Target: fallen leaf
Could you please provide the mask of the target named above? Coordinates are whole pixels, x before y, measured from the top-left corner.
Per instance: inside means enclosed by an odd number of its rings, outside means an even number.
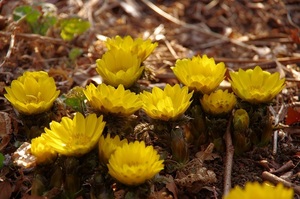
[[[0,112],[0,136],[1,140],[0,145],[0,151],[1,151],[6,147],[10,140],[10,135],[12,131],[12,126],[11,119],[8,113],[4,112]]]
[[[36,157],[31,154],[31,144],[27,142],[25,142],[13,153],[12,157],[14,164],[23,168],[30,168],[35,166],[36,164]]]
[[[175,199],[179,198],[177,196],[177,194],[178,190],[176,185],[172,176],[170,175],[168,178],[170,182],[166,184],[166,187],[168,190],[169,191],[173,194],[174,198]]]
[[[294,125],[300,122],[300,108],[298,107],[288,107],[285,123],[288,125]]]
[[[46,199],[46,197],[40,196],[26,195],[21,198],[23,199]]]
[[[0,194],[0,199],[9,199],[11,197],[12,193],[13,190],[11,185],[10,182],[6,181],[2,181],[4,182],[0,182],[0,190],[1,196]]]

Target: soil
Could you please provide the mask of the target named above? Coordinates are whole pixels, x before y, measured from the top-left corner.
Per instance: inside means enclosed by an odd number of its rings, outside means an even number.
[[[10,104],[4,97],[5,86],[9,86],[11,82],[27,70],[44,70],[54,77],[62,93],[67,93],[76,86],[85,86],[91,82],[96,82],[99,78],[95,68],[95,60],[101,57],[106,50],[103,41],[103,37],[126,36],[149,38],[159,43],[158,47],[144,63],[152,70],[148,77],[139,82],[146,87],[163,86],[167,83],[173,84],[178,82],[170,68],[175,65],[176,60],[204,54],[214,58],[218,62],[224,62],[229,71],[233,70],[253,68],[257,65],[270,72],[279,72],[281,76],[286,78],[286,87],[276,99],[273,107],[276,113],[273,118],[278,117],[282,128],[279,132],[277,144],[278,148],[274,151],[274,139],[267,146],[254,148],[250,151],[234,157],[231,178],[232,187],[237,185],[244,186],[246,182],[253,181],[262,182],[268,180],[275,184],[284,181],[285,185],[294,188],[296,198],[300,198],[300,170],[299,163],[300,159],[299,130],[300,112],[299,108],[300,54],[300,4],[295,0],[258,0],[246,1],[218,0],[209,1],[205,0],[180,0],[176,1],[166,0],[108,0],[104,1],[88,0],[49,0],[44,2],[53,4],[57,9],[57,17],[62,18],[77,16],[87,20],[92,25],[87,31],[68,42],[61,39],[57,28],[52,28],[43,36],[33,33],[29,26],[24,21],[14,22],[12,12],[16,7],[24,5],[31,5],[32,1],[20,0],[2,0],[0,4],[0,135],[0,151],[5,157],[5,163],[0,172],[0,198],[44,198],[31,195],[34,169],[24,169],[12,164],[11,156],[23,142],[28,141],[25,134],[26,130]],[[192,182],[188,187],[173,183],[156,183],[152,190],[151,198],[222,198],[224,190],[224,181],[227,152],[213,151],[210,159],[205,159],[201,165],[216,174],[217,181],[213,183],[204,183],[200,185]],[[88,184],[88,179],[83,187],[85,193],[76,198],[93,198],[89,191],[93,189]],[[69,57],[69,52],[75,48],[80,49],[82,53],[72,61]],[[123,187],[118,187],[114,194],[115,198],[124,198]],[[47,193],[48,198],[59,198],[59,190],[51,190]],[[207,143],[199,148],[193,148],[192,160],[198,151],[205,151]],[[164,172],[160,175],[170,179],[176,178],[176,172],[170,173]],[[224,81],[220,86],[228,88],[228,82]],[[69,110],[63,111],[61,115],[70,114]],[[106,198],[100,195],[95,198]],[[127,193],[126,198],[132,198]],[[282,105],[283,109],[279,111]]]

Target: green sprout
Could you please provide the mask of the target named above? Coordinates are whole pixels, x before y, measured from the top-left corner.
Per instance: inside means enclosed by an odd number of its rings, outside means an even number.
[[[40,3],[42,4],[37,4],[32,6],[26,5],[17,7],[13,12],[13,17],[14,21],[16,21],[25,20],[29,25],[33,33],[43,35],[45,35],[50,27],[51,27],[55,24],[57,20],[56,15],[56,8],[53,4],[45,3]]]
[[[59,25],[61,29],[61,33],[60,34],[63,40],[67,41],[71,41],[75,37],[79,35],[85,33],[83,32],[87,31],[90,26],[90,24],[89,22],[79,18],[69,18],[67,19],[63,19],[61,20]]]

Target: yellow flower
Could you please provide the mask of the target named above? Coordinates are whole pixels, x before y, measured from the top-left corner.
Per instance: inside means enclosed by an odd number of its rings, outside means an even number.
[[[23,114],[29,115],[42,113],[48,110],[52,107],[53,103],[58,96],[60,92],[56,90],[55,82],[53,78],[48,76],[48,73],[41,71],[35,72],[26,72],[16,80],[12,80],[11,87],[5,87],[7,94],[4,94],[7,100],[11,102],[12,106],[18,111]]]
[[[131,36],[122,37],[118,36],[114,37],[116,38],[108,38],[105,43],[106,43],[106,45],[109,50],[118,49],[124,49],[124,50],[136,55],[143,61],[150,55],[157,46],[158,45],[155,41],[155,43],[152,43],[150,39],[144,40],[140,38],[133,40]]]
[[[44,139],[45,138],[40,136],[31,140],[31,154],[35,156],[37,164],[47,163],[51,163],[57,155],[56,151],[48,144],[48,141]]]
[[[97,118],[96,114],[90,114],[85,118],[82,114],[77,112],[73,119],[67,117],[63,117],[60,123],[53,121],[50,124],[50,129],[45,128],[45,132],[41,135],[48,143],[54,150],[60,154],[68,156],[80,156],[86,154],[94,148],[98,142],[104,128],[105,124],[103,121],[103,115]]]
[[[140,77],[144,69],[144,66],[141,66],[141,59],[137,55],[133,54],[129,51],[121,49],[114,49],[106,52],[102,57],[102,59],[97,59],[96,62],[97,66],[96,70],[103,79],[104,83],[117,87],[119,84],[123,84],[125,88],[128,88],[134,84]]]
[[[226,70],[225,66],[223,62],[216,64],[213,58],[209,58],[205,55],[203,55],[202,58],[200,56],[194,57],[191,59],[187,59],[177,60],[175,66],[171,68],[178,79],[182,83],[190,88],[190,89],[199,91],[204,94],[208,94],[217,88],[224,78]]]
[[[145,146],[145,142],[141,141],[142,142],[134,141],[136,142],[126,143],[122,147],[118,147],[115,151],[111,156],[109,160],[109,164],[107,165],[109,170],[109,174],[120,182],[124,184],[134,186],[139,185],[152,178],[160,171],[164,168],[163,161],[164,160],[160,160],[159,161],[160,157],[156,150],[154,150],[153,146]]]
[[[270,102],[285,86],[285,79],[280,79],[280,74],[276,71],[273,75],[266,71],[264,71],[257,65],[253,70],[249,69],[245,71],[241,69],[237,72],[230,72],[231,81],[230,79],[232,88],[236,95],[242,99],[249,102],[254,104]]]
[[[100,138],[98,147],[99,151],[99,156],[103,163],[108,163],[109,157],[110,159],[111,154],[113,154],[117,148],[117,147],[121,147],[126,143],[128,143],[127,139],[120,140],[120,138],[118,135],[113,138],[110,137],[110,135],[109,133],[105,139],[103,135]]]
[[[222,91],[224,90],[218,90],[208,95],[206,93],[200,101],[203,108],[206,113],[209,113],[215,115],[224,114],[229,113],[233,109],[236,104],[237,101],[235,95],[232,93],[228,93],[228,90]]]
[[[95,85],[91,84],[87,86],[85,90],[83,91],[89,103],[93,108],[105,113],[111,113],[120,114],[124,116],[128,116],[132,114],[141,108],[142,104],[142,103],[138,95],[134,93],[129,90],[125,90],[123,85],[120,85],[116,88],[113,87],[109,85],[101,84],[96,87]]]
[[[225,199],[276,199],[292,199],[293,197],[293,189],[289,188],[291,189],[286,188],[281,184],[280,184],[276,186],[272,186],[265,184],[260,184],[257,182],[251,183],[253,182],[250,182],[246,183],[245,188],[243,189],[238,186],[237,186],[230,191],[224,198]]]
[[[192,98],[193,92],[188,93],[188,87],[183,87],[181,88],[179,84],[172,86],[167,84],[164,90],[157,87],[152,88],[152,93],[145,91],[140,95],[143,103],[142,107],[148,116],[154,119],[158,119],[166,121],[175,120],[179,117],[184,114],[184,113],[188,108],[191,103],[190,99]]]

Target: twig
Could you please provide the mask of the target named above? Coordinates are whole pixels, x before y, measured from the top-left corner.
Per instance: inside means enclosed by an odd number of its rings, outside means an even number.
[[[15,34],[11,34],[10,39],[10,43],[9,48],[7,52],[5,57],[4,57],[3,61],[0,65],[0,69],[10,57],[15,43]]]
[[[212,187],[213,191],[213,194],[215,199],[219,198],[217,197],[218,195],[216,189],[216,187],[214,186]]]
[[[291,188],[293,188],[296,193],[299,194],[300,194],[300,186],[296,185],[281,178],[269,172],[265,171],[262,174],[262,178],[265,180],[270,182],[274,184],[282,183],[285,186]]]
[[[294,8],[291,4],[291,6],[286,6],[287,12],[287,18],[290,24],[299,30],[300,30],[300,27],[292,20],[291,11],[293,11],[293,7]]]
[[[152,9],[154,11],[165,18],[174,23],[178,25],[185,25],[185,22],[182,21],[165,12],[158,7],[156,5],[151,2],[147,0],[142,0],[142,2]]]
[[[269,110],[271,114],[272,114],[275,119],[274,120],[274,126],[277,126],[279,123],[281,115],[282,117],[283,111],[284,111],[286,107],[282,104],[279,111],[278,112],[277,114],[276,112],[272,106],[269,106]],[[280,130],[275,130],[273,136],[273,150],[272,152],[274,156],[277,152],[277,148],[278,136],[278,131]]]
[[[260,52],[258,48],[252,45],[248,45],[240,41],[226,37],[226,36],[219,34],[210,30],[209,27],[204,24],[201,25],[204,25],[200,27],[200,26],[192,24],[189,24],[176,18],[162,10],[157,6],[148,0],[140,0],[158,14],[163,17],[172,22],[185,28],[194,30],[206,35],[210,36],[223,40],[227,42],[231,42],[231,43],[244,48],[254,51],[258,54],[260,54]]]
[[[66,45],[68,46],[70,44],[68,44],[61,39],[52,38],[52,37],[43,36],[35,34],[21,33],[16,33],[15,36],[17,38],[31,39],[36,40],[41,40],[41,42],[43,42],[47,41],[55,44]],[[0,31],[0,36],[10,37],[13,33],[12,32],[8,32]]]
[[[231,125],[233,117],[231,116],[228,122],[227,128],[225,134],[226,153],[225,167],[224,174],[224,190],[223,194],[224,196],[227,195],[232,187],[231,186],[231,176],[233,163],[234,147],[232,143],[231,133],[230,128],[231,130]]]
[[[175,59],[179,59],[179,57],[176,52],[173,48],[169,41],[165,39],[162,40],[165,42],[165,43],[170,52]]]
[[[294,168],[295,166],[293,162],[294,161],[289,160],[289,161],[279,168],[274,171],[270,172],[274,174],[281,173],[287,171],[288,171]]]

